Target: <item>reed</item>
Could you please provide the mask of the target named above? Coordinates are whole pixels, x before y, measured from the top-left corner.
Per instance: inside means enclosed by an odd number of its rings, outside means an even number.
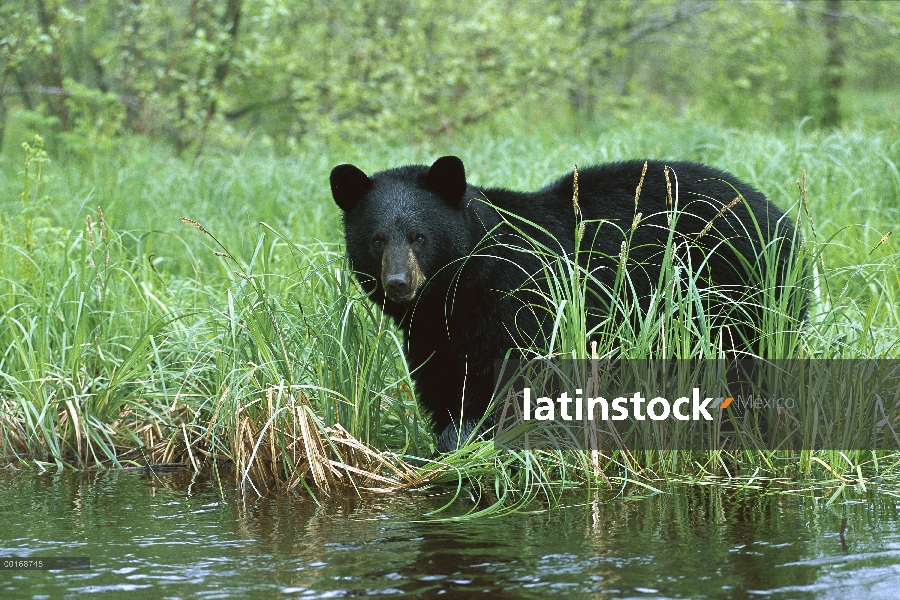
[[[433,460],[434,440],[417,408],[399,334],[358,288],[342,255],[340,225],[325,184],[330,166],[350,159],[377,169],[453,152],[467,157],[471,180],[528,190],[548,181],[573,157],[602,161],[645,156],[703,161],[732,171],[789,211],[805,239],[801,257],[810,270],[792,272],[787,283],[811,290],[805,322],[791,296],[763,294],[756,352],[764,357],[897,358],[900,353],[900,256],[888,234],[900,218],[900,140],[895,132],[850,130],[825,134],[802,123],[794,130],[745,133],[694,123],[644,123],[616,133],[588,125],[563,145],[551,130],[498,140],[496,127],[470,130],[433,148],[373,147],[367,156],[340,146],[326,152],[314,145],[287,157],[250,149],[242,157],[208,153],[196,163],[173,158],[146,140],[123,140],[116,152],[56,154],[37,176],[33,154],[4,157],[0,172],[0,451],[9,468],[133,468],[180,462],[252,493],[275,489],[334,494],[344,490],[410,490],[445,485],[474,502],[476,515],[520,509],[539,499],[553,502],[573,490],[626,490],[631,494],[653,493],[672,480],[741,487],[769,484],[845,493],[900,476],[897,453],[759,451],[755,445],[701,454],[670,450],[671,439],[645,452],[505,451],[489,441],[478,441]],[[611,311],[598,329],[589,332],[583,317],[591,275],[575,261],[544,247],[545,277],[553,283],[547,303],[556,325],[547,348],[528,349],[536,354],[589,358],[592,339],[599,357],[716,357],[722,333],[701,319],[705,293],[680,269],[664,269],[654,303],[643,314],[629,296],[626,269],[609,292]]]

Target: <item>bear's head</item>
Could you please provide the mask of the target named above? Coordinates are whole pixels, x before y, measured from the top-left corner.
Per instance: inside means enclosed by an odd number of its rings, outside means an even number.
[[[349,164],[338,165],[331,172],[330,181],[333,198],[342,211],[348,257],[365,290],[379,302],[382,296],[402,307],[408,306],[424,293],[426,283],[446,271],[445,267],[467,255],[472,247],[464,213],[467,187],[463,162],[455,156],[445,156],[435,161],[431,167],[415,165],[396,168],[376,173],[370,177],[358,168]]]

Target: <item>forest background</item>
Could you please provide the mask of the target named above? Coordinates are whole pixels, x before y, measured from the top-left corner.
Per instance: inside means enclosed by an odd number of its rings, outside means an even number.
[[[408,140],[446,133],[514,111],[529,118],[628,121],[688,116],[741,127],[760,123],[790,126],[807,116],[820,126],[837,126],[846,121],[878,126],[896,124],[900,69],[900,2],[666,0],[462,1],[454,2],[391,0],[341,2],[270,0],[5,0],[0,10],[0,143],[18,147],[23,135],[6,133],[10,126],[61,132],[78,145],[127,134],[149,135],[168,141],[177,152],[211,143],[242,147],[249,138],[286,149],[309,140],[386,137]]]
[[[381,473],[368,484],[410,488],[454,473],[437,469],[425,474],[374,452],[430,457],[435,442],[417,409],[399,334],[360,291],[345,264],[339,211],[329,196],[328,173],[335,164],[351,162],[370,172],[458,153],[474,184],[534,190],[578,165],[633,158],[698,161],[731,171],[785,209],[801,231],[815,278],[796,282],[810,290],[810,309],[802,328],[779,308],[761,328],[759,353],[775,357],[894,358],[900,355],[900,257],[889,234],[900,222],[900,2],[668,0],[471,1],[101,0],[2,0],[0,14],[0,456],[11,465],[112,466],[170,462],[194,465],[236,464],[242,480],[328,488],[342,477],[336,464]],[[632,318],[610,314],[607,351],[630,356],[711,357],[719,350],[717,334],[674,301],[649,315],[642,331],[625,331]],[[741,468],[794,477],[801,473],[900,473],[898,456],[828,452],[773,461],[767,453],[735,454]],[[533,455],[504,454],[486,442],[460,450],[459,469],[518,478],[509,488],[530,489]],[[542,455],[541,482],[636,476],[630,459],[585,465],[577,455]],[[699,459],[651,452],[641,459],[641,477],[724,472],[720,452]],[[849,417],[836,405],[832,422],[867,428],[869,415]],[[547,352],[584,352],[586,341],[575,334]],[[558,303],[559,324],[584,318],[571,304]]]

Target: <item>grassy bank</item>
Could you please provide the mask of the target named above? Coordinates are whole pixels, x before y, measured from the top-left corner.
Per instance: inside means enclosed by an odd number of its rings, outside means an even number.
[[[210,151],[198,158],[176,158],[166,149],[138,139],[108,142],[102,147],[49,147],[48,163],[30,136],[31,151],[6,152],[0,165],[0,214],[4,224],[0,249],[0,446],[5,462],[18,468],[110,467],[178,462],[199,469],[229,465],[238,484],[246,490],[270,487],[331,490],[346,484],[383,489],[414,488],[436,481],[459,482],[499,506],[585,484],[655,486],[666,477],[743,485],[765,477],[844,488],[895,476],[899,456],[856,452],[789,455],[742,450],[695,455],[682,452],[613,453],[593,461],[581,454],[500,451],[489,442],[473,444],[435,463],[413,457],[431,457],[435,441],[416,410],[398,333],[359,292],[343,261],[339,212],[329,196],[328,173],[335,163],[352,162],[368,172],[454,153],[464,158],[473,183],[533,190],[578,165],[637,157],[701,161],[730,171],[764,192],[799,224],[816,269],[808,321],[802,332],[784,334],[772,323],[770,357],[897,358],[900,352],[900,254],[887,234],[900,220],[900,135],[896,130],[819,132],[806,127],[744,133],[702,123],[648,123],[615,130],[572,124],[537,131],[515,121],[500,121],[428,145],[351,148],[338,143],[286,150],[253,145],[236,154]],[[697,335],[668,348],[680,358],[714,354],[714,339]],[[659,339],[625,339],[634,354],[659,352]],[[674,330],[682,315],[662,310],[656,330]],[[800,203],[803,173],[806,211]]]

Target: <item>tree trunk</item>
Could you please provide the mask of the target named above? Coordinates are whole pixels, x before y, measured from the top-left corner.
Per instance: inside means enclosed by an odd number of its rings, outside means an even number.
[[[591,75],[595,65],[595,60],[590,58],[586,73],[580,76],[569,91],[569,101],[572,108],[576,113],[587,114],[593,107],[589,107],[592,82]],[[594,5],[591,1],[583,5],[578,22],[580,26],[578,33],[578,45],[579,51],[584,52],[585,47],[589,44],[595,29],[593,24],[594,18]]]
[[[155,88],[156,97],[162,96],[166,91],[166,87],[179,60],[189,37],[196,29],[197,12],[199,0],[191,0],[188,11],[188,16],[178,41],[167,65]],[[151,131],[158,116],[144,104],[141,109],[141,114],[137,131],[143,134]],[[180,96],[184,92],[179,92]]]
[[[52,53],[50,60],[52,72],[44,75],[49,86],[57,86],[60,90],[64,89],[64,79],[59,42],[52,30],[56,15],[48,12],[44,0],[37,0],[37,7],[39,20],[44,33],[51,40],[52,48]],[[56,100],[51,100],[50,105],[59,116],[61,129],[67,131],[67,109],[64,95],[59,95]]]
[[[822,122],[824,126],[837,127],[840,123],[839,95],[843,82],[843,46],[840,39],[838,21],[841,8],[841,0],[827,0],[826,6],[827,10],[823,17],[825,28],[825,34],[828,44],[828,49],[822,86],[823,90],[823,111]]]
[[[137,102],[126,103],[126,121],[131,131],[139,128],[140,118],[145,108],[146,100],[143,92],[136,82],[145,65],[145,60],[139,42],[143,34],[141,18],[141,0],[131,0],[122,3],[120,17],[120,26],[123,32],[120,49],[122,69],[122,87],[124,96],[135,98]]]
[[[222,88],[229,71],[231,61],[236,50],[241,11],[241,0],[227,0],[226,10],[223,16],[222,23],[228,33],[228,41],[225,47],[219,49],[220,54],[214,71],[212,91],[213,95],[208,105],[200,136],[200,147],[198,147],[198,154],[203,144],[211,121],[217,110],[217,97]]]

